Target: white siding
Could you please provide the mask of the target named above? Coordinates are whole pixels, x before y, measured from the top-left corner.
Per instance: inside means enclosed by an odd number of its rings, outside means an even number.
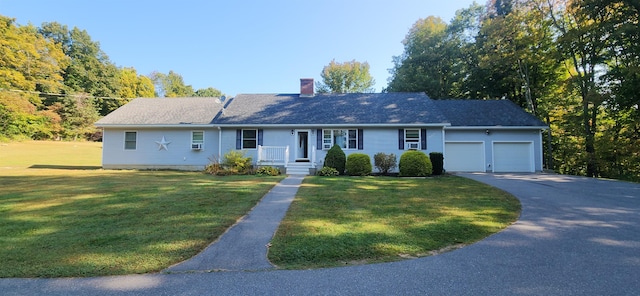
[[[389,128],[377,127],[375,128],[363,128],[363,149],[343,149],[346,155],[353,153],[363,153],[369,155],[373,164],[373,156],[377,153],[381,152],[389,154],[394,153],[399,161],[401,154],[406,150],[400,150],[398,143],[398,128]],[[295,153],[294,148],[296,144],[295,128],[263,128],[263,146],[290,146],[290,153],[289,162],[295,161]],[[442,128],[427,128],[427,150],[421,150],[427,154],[431,152],[444,152]],[[316,160],[316,164],[319,168],[322,166],[327,150],[318,150],[317,139],[317,130],[323,127],[304,127],[299,130],[309,130],[309,145],[315,148]],[[240,128],[222,128],[222,155],[227,152],[236,149],[236,130]],[[246,156],[251,156],[255,162],[257,159],[257,149],[249,149],[245,150]],[[359,127],[347,126],[342,127],[332,127],[327,129],[359,129]],[[246,127],[253,129],[259,127]]]
[[[177,129],[138,129],[134,128],[122,129],[113,129],[105,128],[103,134],[103,167],[107,169],[165,169],[198,170],[203,169],[211,157],[218,154],[218,134],[217,129],[209,128]],[[191,131],[204,131],[204,144],[202,150],[191,150]],[[124,150],[124,131],[137,131],[136,150]],[[167,150],[160,150],[156,141],[161,141],[163,136],[168,143]]]

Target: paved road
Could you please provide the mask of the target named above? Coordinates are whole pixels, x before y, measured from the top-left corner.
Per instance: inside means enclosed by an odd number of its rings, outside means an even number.
[[[525,174],[465,174],[464,176],[501,188],[519,197],[524,207],[519,221],[507,229],[480,242],[445,254],[400,262],[316,270],[290,271],[228,272],[161,274],[75,279],[0,279],[0,294],[7,295],[199,295],[205,294],[224,295],[412,295],[420,294],[437,295],[640,295],[640,184],[565,176]]]

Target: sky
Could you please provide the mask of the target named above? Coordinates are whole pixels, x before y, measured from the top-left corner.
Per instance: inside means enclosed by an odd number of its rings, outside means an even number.
[[[377,93],[386,87],[393,58],[403,53],[402,41],[413,24],[420,19],[434,15],[449,23],[457,10],[469,7],[474,0],[367,0],[273,0],[269,1],[227,0],[176,0],[172,1],[124,0],[94,0],[90,1],[68,0],[0,0],[0,15],[14,18],[19,25],[32,24],[39,27],[43,22],[55,22],[85,30],[118,67],[134,67],[139,74],[147,75],[154,71],[167,73],[171,70],[181,75],[186,83],[195,89],[215,87],[230,97],[240,93],[300,93],[300,78],[311,78],[321,82],[321,70],[334,59],[340,63],[354,60],[369,63]]]

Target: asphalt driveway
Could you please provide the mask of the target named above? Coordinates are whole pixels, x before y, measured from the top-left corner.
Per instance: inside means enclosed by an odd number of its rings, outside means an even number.
[[[522,214],[518,222],[503,231],[475,244],[448,253],[412,260],[390,263],[315,270],[291,271],[230,272],[159,274],[73,279],[0,279],[0,293],[6,295],[203,295],[393,295],[640,295],[640,184],[556,175],[518,174],[462,174],[505,190],[520,198],[523,206]]]

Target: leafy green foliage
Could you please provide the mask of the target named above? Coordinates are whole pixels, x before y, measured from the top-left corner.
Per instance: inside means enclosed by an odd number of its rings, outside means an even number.
[[[362,63],[354,60],[349,62],[337,63],[334,58],[330,63],[330,64],[324,67],[321,76],[324,81],[316,83],[317,91],[320,93],[369,93],[374,91],[373,86],[375,84],[375,80],[370,75],[369,71],[370,65],[366,62]]]
[[[403,177],[421,177],[428,176],[432,174],[432,164],[428,156],[424,153],[420,151],[406,151],[401,155],[399,165],[399,175]]]
[[[193,86],[185,84],[182,76],[177,73],[173,71],[169,71],[169,73],[165,74],[157,72],[152,73],[151,78],[154,82],[156,91],[156,95],[162,97],[187,97],[195,95],[194,94]]]
[[[324,167],[330,167],[334,168],[338,171],[340,175],[343,175],[345,171],[346,161],[346,156],[344,152],[339,145],[335,145],[328,150],[324,160]]]
[[[370,175],[372,171],[372,167],[371,162],[369,155],[361,153],[352,153],[347,157],[346,162],[346,174],[353,176],[363,176]]]
[[[439,175],[443,174],[444,170],[444,158],[443,153],[439,152],[433,152],[429,153],[429,158],[432,164],[433,172],[434,175]]]
[[[222,176],[227,175],[245,175],[254,173],[253,168],[252,161],[252,157],[247,157],[243,151],[233,150],[226,153],[221,161],[216,158],[210,158],[210,163],[205,166],[205,172],[209,174]]]
[[[277,176],[281,174],[280,170],[278,168],[270,166],[261,166],[263,167],[259,167],[256,171],[255,174],[261,176]]]
[[[374,156],[374,164],[376,168],[379,172],[383,174],[387,174],[391,171],[397,167],[397,159],[395,154],[391,153],[392,154],[387,154],[380,152],[381,153],[376,153]]]
[[[332,167],[325,166],[315,173],[319,176],[338,176],[339,174],[339,173],[336,169]]]

